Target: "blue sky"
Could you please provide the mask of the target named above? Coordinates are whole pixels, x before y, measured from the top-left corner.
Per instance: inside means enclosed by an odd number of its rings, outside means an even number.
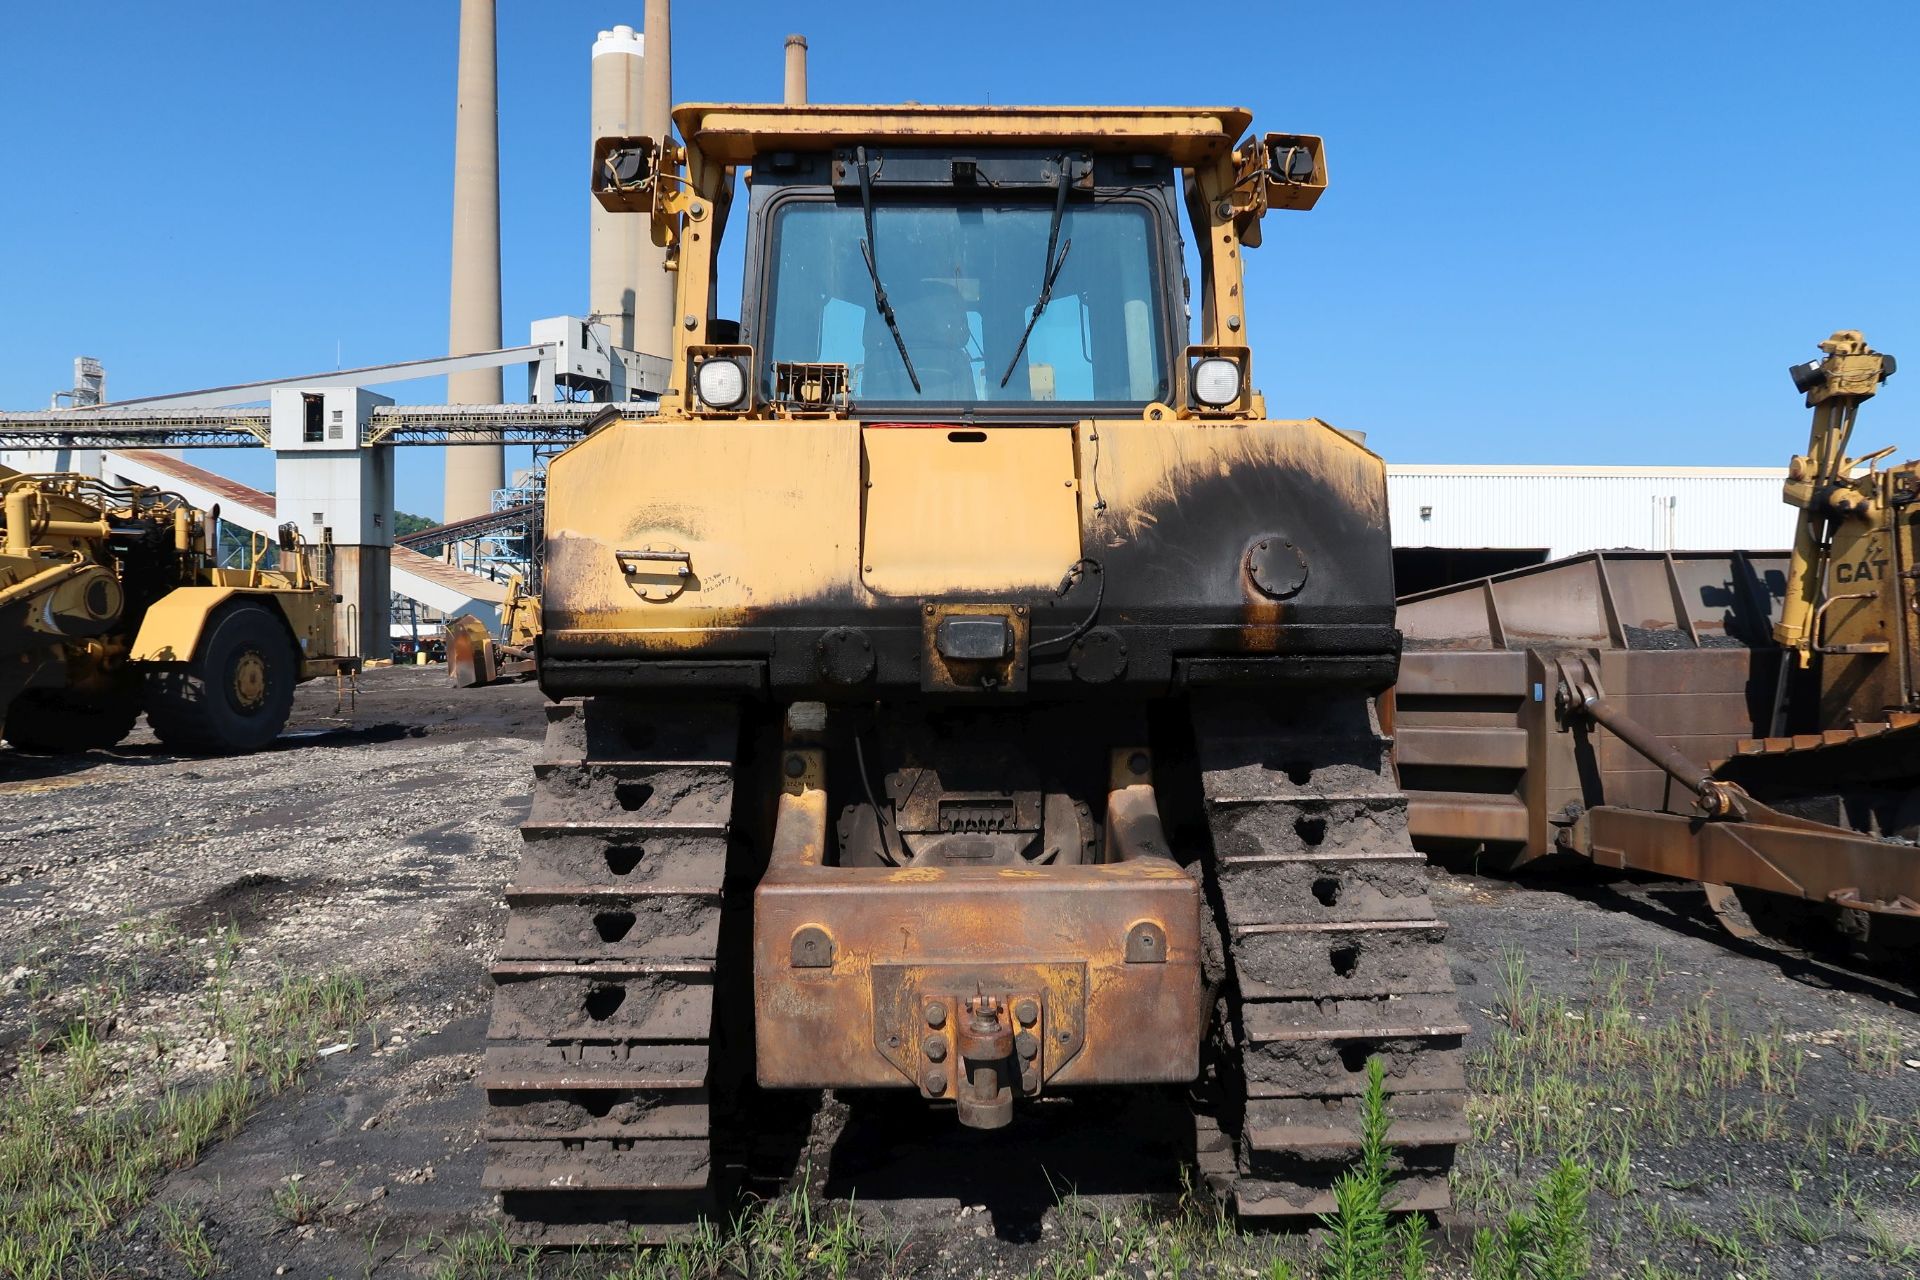
[[[815,101],[1229,102],[1252,107],[1258,127],[1326,136],[1332,187],[1313,213],[1274,215],[1248,269],[1256,378],[1275,416],[1317,415],[1356,430],[1392,460],[1777,465],[1804,442],[1804,418],[1783,372],[1834,327],[1853,327],[1914,365],[1868,411],[1861,435],[1920,453],[1920,5],[1867,1],[1841,10],[1780,3],[1252,3],[1211,8],[1130,3],[691,3],[675,6],[677,100],[777,98],[784,34],[808,34]],[[0,406],[42,408],[81,352],[103,358],[116,397],[334,367],[405,359],[445,350],[456,5],[451,0],[150,3],[6,4],[0,88]],[[533,317],[585,311],[588,53],[598,28],[641,19],[639,2],[499,0],[505,338],[520,341]],[[437,450],[402,452],[399,506],[439,513]],[[230,451],[198,458],[265,485],[267,457]],[[436,401],[440,386],[420,383],[401,398]]]

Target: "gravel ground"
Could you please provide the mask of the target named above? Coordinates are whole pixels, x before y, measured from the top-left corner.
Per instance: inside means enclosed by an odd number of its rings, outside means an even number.
[[[223,1029],[221,1000],[285,988],[289,975],[345,975],[365,987],[348,1024],[330,1024],[305,1077],[158,1185],[154,1209],[117,1221],[95,1244],[111,1275],[487,1275],[491,1203],[480,1189],[479,1096],[471,1085],[486,1025],[485,962],[497,931],[543,718],[539,691],[526,684],[455,693],[437,668],[370,671],[350,707],[326,683],[306,686],[277,749],[247,759],[203,760],[171,756],[141,731],[119,750],[56,762],[0,751],[0,789],[12,818],[0,843],[0,1091],[70,1049],[78,1026],[99,1042],[100,1105],[217,1078],[245,1048]],[[1435,869],[1433,895],[1450,937],[1470,1038],[1477,1131],[1456,1173],[1457,1210],[1439,1225],[1437,1274],[1463,1274],[1474,1229],[1502,1222],[1565,1152],[1593,1169],[1592,1238],[1596,1275],[1920,1275],[1920,1005],[1898,975],[1875,976],[1720,933],[1693,887],[1572,878],[1517,884]],[[799,1169],[819,1194],[853,1200],[870,1246],[853,1275],[1015,1276],[1062,1273],[1063,1251],[1103,1253],[1092,1274],[1171,1275],[1155,1242],[1180,1238],[1183,1101],[1174,1091],[1099,1091],[1028,1109],[1002,1134],[964,1132],[906,1097],[790,1098],[765,1113],[756,1185],[773,1193]],[[1307,1237],[1216,1235],[1187,1266],[1222,1275],[1266,1275],[1271,1258],[1304,1255]],[[547,1270],[603,1275],[605,1263],[548,1259]]]

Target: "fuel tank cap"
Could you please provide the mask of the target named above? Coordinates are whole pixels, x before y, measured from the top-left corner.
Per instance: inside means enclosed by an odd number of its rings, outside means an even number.
[[[1272,598],[1283,599],[1296,594],[1305,584],[1308,574],[1307,559],[1291,541],[1274,533],[1261,538],[1249,548],[1246,557],[1248,575],[1256,588],[1263,594]]]

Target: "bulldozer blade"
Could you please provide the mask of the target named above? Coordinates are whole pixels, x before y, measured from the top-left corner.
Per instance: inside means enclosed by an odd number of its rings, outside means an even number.
[[[463,613],[445,624],[447,661],[450,683],[457,688],[474,688],[492,683],[499,675],[493,640],[483,624],[471,615]]]

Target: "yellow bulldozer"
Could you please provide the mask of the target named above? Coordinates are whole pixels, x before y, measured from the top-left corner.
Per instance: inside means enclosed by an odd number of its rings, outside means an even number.
[[[998,1129],[1047,1096],[1079,1097],[1098,1115],[1103,1089],[1177,1085],[1191,1100],[1197,1165],[1246,1217],[1323,1213],[1360,1144],[1359,1102],[1372,1060],[1384,1065],[1397,1208],[1441,1208],[1454,1144],[1466,1135],[1457,997],[1375,705],[1398,663],[1383,461],[1325,421],[1271,418],[1252,371],[1245,263],[1269,210],[1310,208],[1327,180],[1320,138],[1252,132],[1242,109],[687,105],[673,112],[679,138],[600,138],[591,183],[602,206],[648,219],[676,274],[671,383],[655,414],[610,421],[551,464],[537,674],[555,706],[492,976],[486,1174],[519,1235],[554,1244],[663,1233],[716,1205],[754,1128],[755,1099],[775,1089],[899,1089],[974,1129]],[[744,240],[743,295],[721,302],[717,253],[729,228]],[[1190,310],[1186,248],[1200,264]]]
[[[1783,499],[1799,512],[1792,551],[1599,551],[1404,598],[1398,618],[1405,641],[1393,728],[1417,846],[1493,868],[1568,857],[1702,882],[1710,908],[1731,931],[1846,946],[1898,972],[1911,973],[1920,950],[1920,461],[1882,465],[1895,449],[1848,455],[1861,407],[1896,369],[1856,331],[1838,331],[1819,344],[1820,358],[1791,367],[1793,383],[1813,412],[1806,451],[1790,459]]]
[[[540,626],[540,596],[525,591],[523,578],[516,574],[509,577],[507,599],[499,606],[499,636],[491,633],[484,622],[471,614],[461,614],[445,622],[443,630],[449,681],[456,688],[478,687],[531,675],[535,668],[534,652]]]
[[[255,545],[246,568],[222,567],[211,549],[218,512],[202,512],[175,495],[151,488],[117,486],[75,473],[25,474],[0,467],[0,705],[6,740],[21,751],[59,754],[112,746],[124,738],[144,710],[155,734],[171,748],[204,753],[248,752],[269,744],[285,724],[298,681],[358,666],[356,659],[339,655],[333,596],[318,562],[325,550],[304,545],[290,525],[281,529],[275,566],[268,567],[266,545]]]

